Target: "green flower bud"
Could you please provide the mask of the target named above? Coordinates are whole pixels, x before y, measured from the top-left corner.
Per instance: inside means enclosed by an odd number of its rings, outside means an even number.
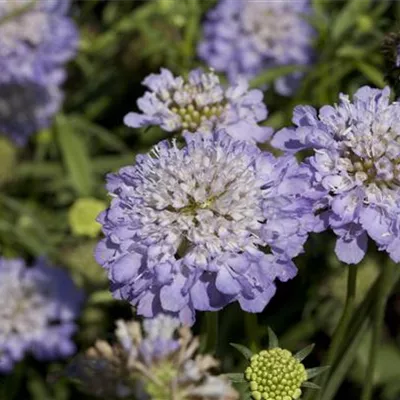
[[[75,235],[80,236],[96,237],[99,233],[101,229],[101,225],[96,221],[98,214],[106,208],[105,202],[92,198],[80,198],[70,207],[68,217],[71,230]]]
[[[257,354],[252,356],[250,360],[250,365],[245,371],[245,378],[248,380],[252,396],[255,400],[294,400],[299,398],[302,392],[300,388],[303,382],[307,381],[307,373],[304,365],[300,362],[287,350],[279,348],[275,348],[268,350],[264,350]]]

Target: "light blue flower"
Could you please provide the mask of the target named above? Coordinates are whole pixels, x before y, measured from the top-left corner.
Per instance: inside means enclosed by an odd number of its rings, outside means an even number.
[[[0,2],[0,133],[9,136],[17,145],[24,145],[30,135],[50,125],[53,116],[59,109],[63,98],[60,86],[65,78],[64,64],[76,53],[78,42],[78,32],[73,22],[65,15],[69,7],[69,0],[12,0]]]
[[[83,293],[76,288],[65,271],[47,266],[43,260],[38,260],[33,266],[28,268],[22,260],[0,258],[0,372],[8,372],[12,370],[14,363],[22,359],[27,351],[40,360],[50,360],[71,355],[75,352],[75,346],[71,338],[76,329],[74,321],[78,314],[83,300]]]
[[[235,81],[239,75],[250,79],[270,68],[287,65],[309,65],[312,60],[312,48],[313,30],[303,17],[311,12],[308,0],[282,0],[278,1],[264,0],[220,0],[216,7],[209,12],[204,27],[204,39],[200,44],[198,50],[199,56],[211,67],[217,71],[226,73],[231,81]],[[274,84],[276,91],[283,95],[289,95],[293,92],[302,76],[302,72],[297,72],[276,80]]]
[[[315,221],[311,213],[313,201],[307,195],[309,184],[309,170],[300,168],[293,156],[277,158],[258,149],[254,144],[235,140],[222,131],[214,134],[185,133],[186,146],[180,149],[175,142],[162,141],[147,155],[138,156],[135,165],[122,168],[118,173],[109,175],[107,187],[113,198],[111,206],[98,217],[106,237],[97,246],[96,259],[107,270],[114,296],[131,302],[140,314],[150,318],[159,313],[167,313],[180,318],[183,323],[193,324],[196,310],[218,310],[237,300],[243,309],[250,312],[261,312],[275,292],[275,278],[285,282],[296,275],[296,269],[291,259],[301,252],[309,230],[313,229]]]
[[[132,112],[126,115],[124,121],[127,126],[135,128],[154,125],[159,126],[167,132],[198,131],[210,133],[216,129],[225,129],[227,133],[236,139],[261,142],[266,141],[272,134],[272,128],[257,125],[259,122],[265,120],[267,116],[267,109],[262,101],[263,97],[261,90],[249,90],[247,82],[243,79],[238,79],[233,85],[226,88],[221,85],[218,76],[211,72],[205,73],[200,68],[190,72],[187,81],[182,77],[175,77],[168,69],[161,69],[161,74],[150,74],[142,83],[150,89],[138,101],[138,107],[144,114]]]
[[[336,247],[336,253],[340,260],[352,264],[360,262],[367,250],[368,237],[375,241],[380,250],[386,250],[395,262],[400,262],[400,220],[398,216],[400,208],[400,103],[389,101],[390,92],[389,87],[381,90],[364,86],[353,95],[353,101],[346,95],[340,95],[339,105],[322,107],[318,112],[310,106],[298,106],[294,111],[293,121],[297,128],[286,128],[276,133],[271,143],[278,148],[293,152],[311,147],[315,154],[308,158],[306,164],[313,175],[313,186],[321,193],[320,206],[320,217],[326,227],[331,227],[338,237]]]

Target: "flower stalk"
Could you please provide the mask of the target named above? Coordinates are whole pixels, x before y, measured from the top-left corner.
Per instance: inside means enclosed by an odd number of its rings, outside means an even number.
[[[373,315],[372,334],[372,339],[366,373],[364,382],[366,383],[363,388],[361,400],[371,400],[372,398],[374,382],[374,376],[379,345],[384,321],[385,307],[392,288],[393,276],[394,269],[396,265],[389,263],[384,269],[379,279],[379,283]]]

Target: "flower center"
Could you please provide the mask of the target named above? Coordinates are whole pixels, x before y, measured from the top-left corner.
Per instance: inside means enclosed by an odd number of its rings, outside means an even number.
[[[219,103],[210,104],[203,107],[197,105],[192,103],[185,107],[180,107],[176,104],[171,107],[170,110],[181,118],[182,128],[191,131],[196,131],[201,125],[207,121],[214,122],[218,121],[226,106]]]
[[[146,386],[145,384],[146,392],[150,397],[150,398],[156,400],[163,400],[169,398],[171,394],[171,382],[177,377],[177,373],[176,366],[169,361],[165,361],[161,363],[154,366],[151,370],[151,374],[156,379],[146,381]]]
[[[5,338],[10,334],[16,333],[22,335],[28,334],[32,335],[34,331],[37,331],[47,324],[47,318],[46,313],[42,312],[44,305],[44,300],[40,294],[36,293],[36,288],[25,283],[8,282],[0,288],[1,296],[0,303],[1,307],[0,312],[0,317],[3,322],[0,327],[0,340]]]
[[[303,382],[307,380],[307,373],[303,364],[293,357],[291,353],[287,350],[278,348],[268,350],[264,350],[257,354],[252,356],[250,360],[250,365],[245,372],[245,377],[249,382],[252,395],[255,400],[262,400],[260,399],[271,400],[278,399],[287,400],[298,399],[302,393],[300,388]]]
[[[261,189],[263,182],[258,177],[252,165],[252,155],[242,154],[224,154],[222,148],[200,149],[192,150],[191,154],[173,153],[158,166],[152,158],[146,168],[146,179],[142,188],[138,188],[140,195],[144,200],[137,211],[142,225],[141,237],[154,243],[161,242],[171,244],[171,249],[180,259],[189,254],[203,260],[212,258],[226,251],[240,252],[266,244],[259,238],[259,232],[265,219],[262,208],[263,190]]]
[[[48,16],[42,12],[33,11],[34,2],[21,3],[21,2],[6,1],[5,4],[0,6],[0,50],[0,54],[4,54],[14,50],[15,52],[15,46],[23,43],[29,46],[37,46],[43,40],[44,28],[47,24]],[[22,25],[24,29],[20,29]]]
[[[400,187],[400,135],[389,131],[384,134],[372,135],[366,135],[365,137],[353,138],[344,142],[348,147],[343,151],[343,156],[339,161],[339,165],[347,171],[350,176],[354,177],[357,181],[367,185],[374,184],[380,187],[386,187],[392,189]]]
[[[278,8],[271,3],[253,2],[247,2],[243,11],[243,26],[245,31],[253,35],[253,44],[258,51],[271,53],[278,50],[276,47],[278,42],[289,35],[291,30],[296,24],[296,14],[290,11],[290,6],[283,9],[282,4],[278,4]]]
[[[227,107],[227,103],[224,97],[224,92],[220,84],[218,76],[211,72],[207,73],[192,74],[189,78],[187,82],[179,81],[168,90],[166,89],[159,90],[157,94],[160,101],[167,105],[169,111],[179,118],[181,128],[191,131],[195,131],[202,126],[212,127],[220,118]]]

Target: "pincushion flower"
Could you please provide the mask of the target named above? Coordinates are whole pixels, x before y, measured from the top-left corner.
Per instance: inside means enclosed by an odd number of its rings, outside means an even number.
[[[309,170],[299,167],[293,156],[277,158],[260,150],[254,144],[235,140],[222,131],[213,134],[185,133],[186,146],[178,149],[176,141],[159,143],[149,154],[137,156],[136,165],[123,168],[116,174],[109,174],[107,187],[113,199],[109,208],[98,217],[106,237],[98,244],[95,256],[98,262],[107,270],[115,298],[127,300],[136,307],[139,314],[149,318],[161,312],[177,316],[185,323],[193,324],[196,310],[218,310],[237,300],[245,311],[261,312],[275,292],[275,278],[285,282],[297,274],[291,258],[301,252],[309,230],[313,229],[312,201],[301,194],[308,193]]]
[[[78,33],[74,24],[66,15],[69,5],[69,0],[8,0],[0,3],[0,68],[2,72],[0,78],[0,132],[8,136],[18,144],[23,145],[31,134],[50,125],[52,117],[59,109],[62,99],[61,84],[65,78],[64,64],[75,54],[78,42]]]
[[[269,344],[269,348],[253,354],[251,350],[242,345],[232,343],[231,345],[241,352],[244,357],[248,360],[248,366],[243,374],[238,373],[228,374],[226,375],[236,382],[247,382],[249,391],[247,398],[251,397],[255,400],[295,400],[300,398],[303,388],[320,389],[318,385],[308,381],[326,371],[330,367],[319,367],[306,369],[302,361],[312,352],[314,345],[307,346],[294,355],[289,351],[280,347],[278,339],[272,330],[268,327]]]
[[[313,185],[322,195],[320,202],[320,217],[325,223],[327,227],[331,227],[337,236],[336,253],[339,259],[350,264],[359,263],[366,253],[368,237],[375,241],[379,249],[387,251],[395,262],[400,262],[400,221],[399,217],[400,195],[400,103],[389,101],[390,89],[377,90],[366,86],[359,89],[353,96],[353,101],[346,95],[341,94],[339,105],[322,107],[318,112],[308,105],[295,108],[293,121],[297,127],[284,129],[278,132],[272,142],[276,147],[294,152],[306,148],[314,149],[314,154],[306,160],[313,177]]]
[[[22,359],[27,352],[34,355],[38,360],[50,360],[71,355],[75,352],[75,346],[71,338],[76,329],[74,320],[78,314],[83,298],[81,291],[77,289],[70,278],[64,271],[47,266],[43,260],[38,260],[33,266],[28,268],[22,260],[0,258],[0,372],[8,372],[12,370],[14,363]]]
[[[204,39],[199,45],[198,54],[206,63],[217,71],[226,73],[231,81],[241,76],[251,79],[263,71],[285,65],[309,65],[312,60],[312,48],[313,30],[303,17],[310,13],[309,0],[283,0],[279,1],[261,0],[220,0],[216,7],[209,12],[204,27]],[[277,92],[283,95],[289,95],[294,91],[303,73],[296,72],[290,75],[277,79],[274,85]]]
[[[72,362],[67,371],[68,375],[81,383],[82,389],[91,394],[106,398],[116,398],[133,397],[139,400],[162,400],[171,398],[185,400],[238,400],[238,395],[226,378],[212,375],[210,369],[218,366],[218,361],[209,355],[196,354],[200,343],[198,338],[194,338],[189,328],[180,326],[179,320],[165,315],[160,315],[153,319],[145,319],[142,324],[135,321],[117,321],[117,328],[115,332],[118,341],[112,346],[104,341],[97,341],[94,347],[90,348],[86,353],[79,356]]]
[[[138,101],[138,107],[144,114],[132,112],[126,115],[124,121],[127,126],[135,128],[154,125],[159,126],[167,132],[200,131],[209,133],[216,129],[224,128],[231,137],[241,140],[263,142],[270,138],[272,132],[271,128],[257,125],[267,117],[267,109],[262,101],[263,95],[260,90],[249,90],[247,82],[243,79],[239,79],[231,86],[224,88],[220,83],[218,76],[212,72],[205,73],[201,69],[191,70],[187,80],[180,76],[175,78],[168,69],[161,69],[161,74],[150,74],[142,83],[150,89]]]

